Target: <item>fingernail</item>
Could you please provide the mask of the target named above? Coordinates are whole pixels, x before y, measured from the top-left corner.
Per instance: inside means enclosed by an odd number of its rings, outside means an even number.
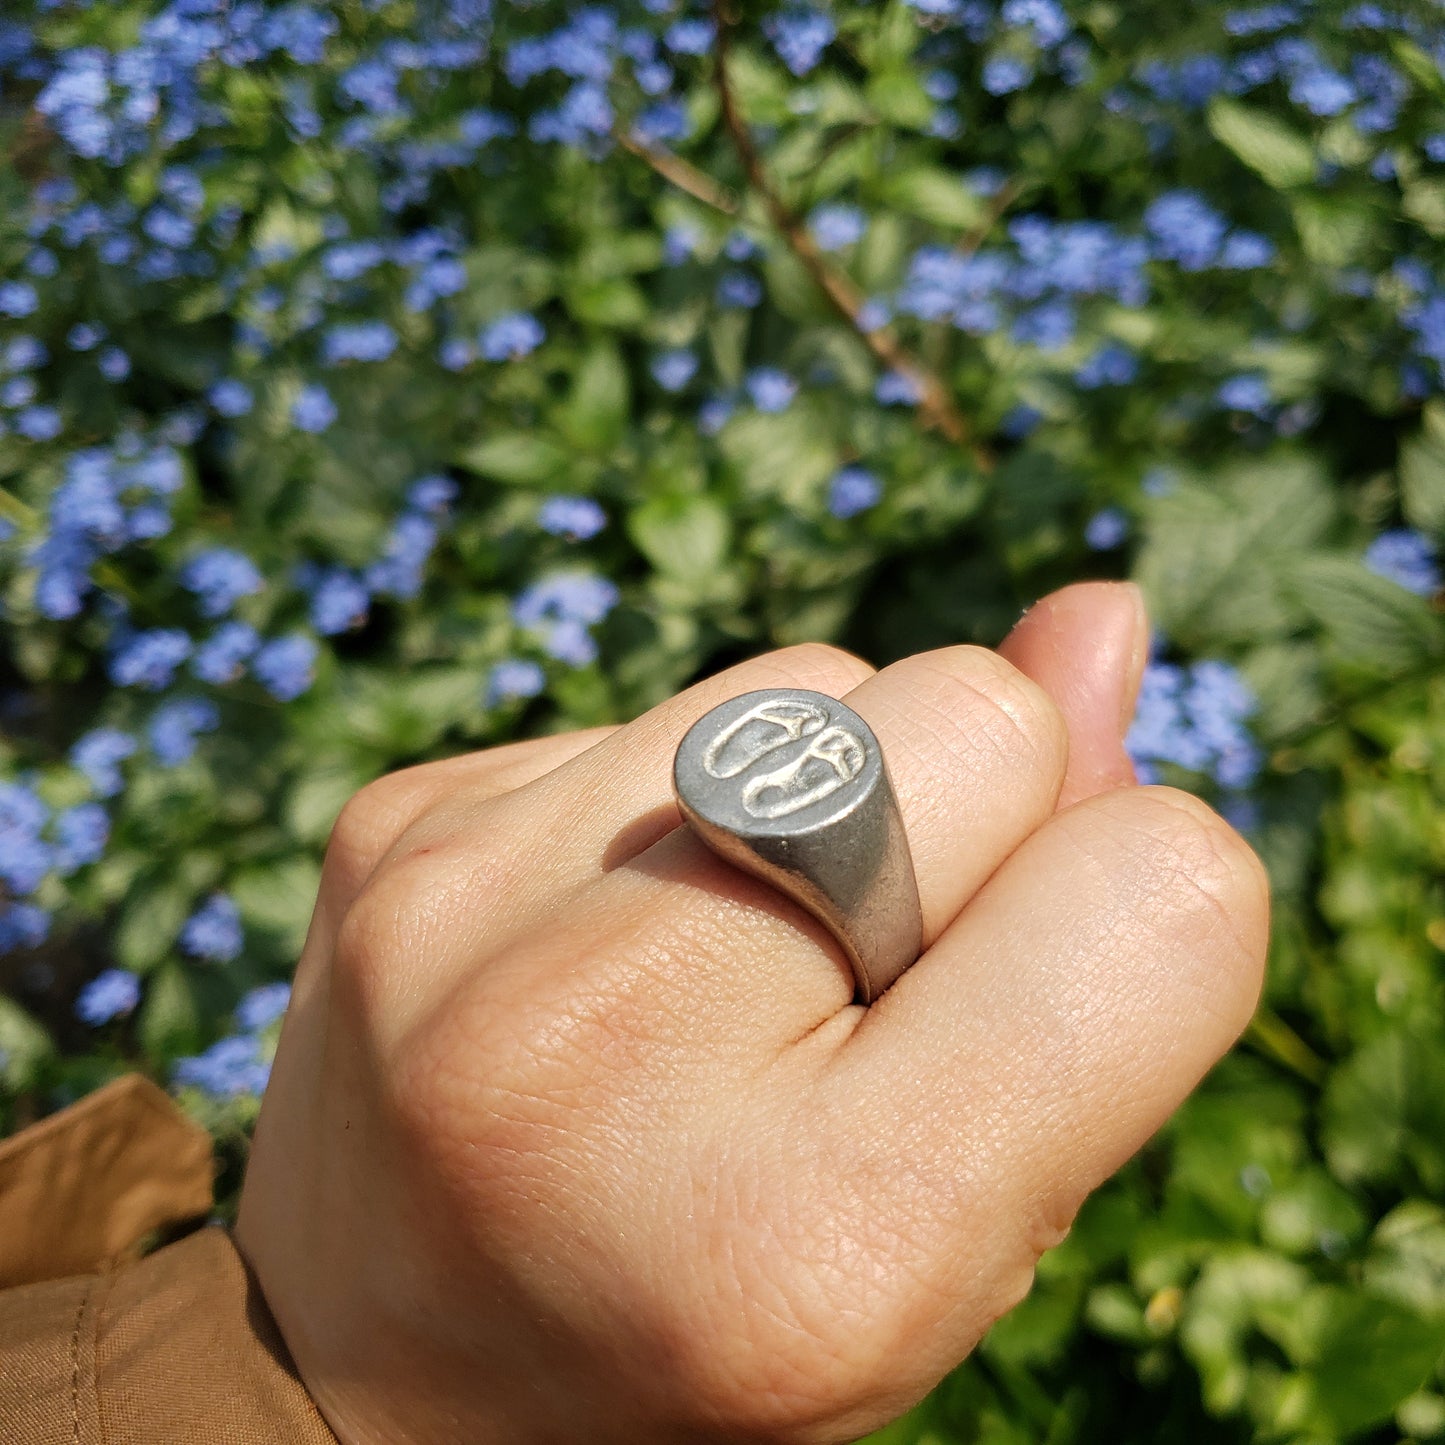
[[[1128,596],[1134,610],[1133,637],[1121,698],[1120,737],[1126,736],[1133,722],[1149,650],[1150,636],[1147,608],[1142,590],[1132,580],[1117,584],[1121,591]]]

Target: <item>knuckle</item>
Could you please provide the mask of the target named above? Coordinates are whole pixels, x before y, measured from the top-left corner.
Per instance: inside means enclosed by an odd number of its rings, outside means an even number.
[[[1250,999],[1257,991],[1267,944],[1270,898],[1269,879],[1261,860],[1242,836],[1205,802],[1188,792],[1163,785],[1125,789],[1104,797],[1124,812],[1126,822],[1148,840],[1150,861],[1159,881],[1155,892],[1169,904],[1160,914],[1202,913],[1235,942],[1236,965],[1254,986]]]
[[[1030,763],[1061,781],[1067,761],[1068,729],[1062,712],[1043,688],[994,651],[967,644],[922,655],[916,662],[924,704],[964,732],[971,746],[990,746],[1015,758],[1021,749]],[[960,692],[965,696],[965,707],[960,707]]]
[[[421,781],[411,769],[377,779],[359,790],[344,804],[333,825],[327,847],[327,865],[334,871],[338,869],[356,877],[357,882],[374,868],[412,819],[422,795]]]
[[[843,648],[820,642],[805,642],[779,649],[757,660],[760,667],[776,672],[779,685],[805,688],[834,695],[844,694],[873,674],[873,669],[866,661]]]

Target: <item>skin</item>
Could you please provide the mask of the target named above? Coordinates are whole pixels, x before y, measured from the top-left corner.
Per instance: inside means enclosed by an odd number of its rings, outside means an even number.
[[[536,740],[398,773],[363,790],[338,819],[242,1197],[237,1236],[317,1405],[345,1445],[848,1441],[882,1425],[919,1400],[1029,1288],[1038,1255],[1063,1237],[1084,1197],[1145,1142],[1242,1030],[1256,1003],[1268,935],[1268,880],[1240,835],[1191,794],[1136,784],[1120,743],[1144,665],[1148,627],[1136,588],[1086,583],[1052,595],[1028,612],[998,652],[962,646],[910,657],[878,672],[848,653],[812,645],[764,655],[699,684],[624,727]],[[924,903],[925,953],[871,1009],[851,1003],[852,979],[831,936],[791,902],[721,862],[680,826],[670,792],[670,758],[686,727],[726,696],[785,684],[843,696],[879,734],[904,815]]]

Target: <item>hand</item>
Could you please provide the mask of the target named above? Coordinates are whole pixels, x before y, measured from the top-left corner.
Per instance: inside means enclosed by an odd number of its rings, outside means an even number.
[[[880,1426],[919,1399],[1029,1287],[1038,1255],[1064,1236],[1082,1199],[1145,1141],[1243,1028],[1257,996],[1267,935],[1268,883],[1244,840],[1192,795],[1132,782],[1119,738],[1143,669],[1146,623],[1133,589],[1094,584],[1064,590],[1031,611],[998,654],[967,646],[911,657],[876,673],[856,657],[818,645],[788,649],[730,668],[622,728],[545,738],[405,771],[364,789],[336,824],[242,1199],[237,1234],[310,1391],[345,1445],[845,1441]],[[852,977],[830,935],[789,901],[718,860],[682,827],[670,798],[670,758],[685,728],[724,697],[785,684],[844,696],[879,735],[900,800],[922,891],[926,953],[871,1009],[851,1003]]]

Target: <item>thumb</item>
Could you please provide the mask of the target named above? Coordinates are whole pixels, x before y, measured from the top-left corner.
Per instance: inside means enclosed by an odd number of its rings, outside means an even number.
[[[1064,714],[1069,730],[1069,763],[1058,807],[1063,808],[1101,792],[1138,781],[1122,743],[1133,716],[1149,646],[1149,629],[1142,593],[1133,582],[1089,582],[1068,586],[1043,598],[1028,611],[998,648],[1001,655],[1046,690]]]

